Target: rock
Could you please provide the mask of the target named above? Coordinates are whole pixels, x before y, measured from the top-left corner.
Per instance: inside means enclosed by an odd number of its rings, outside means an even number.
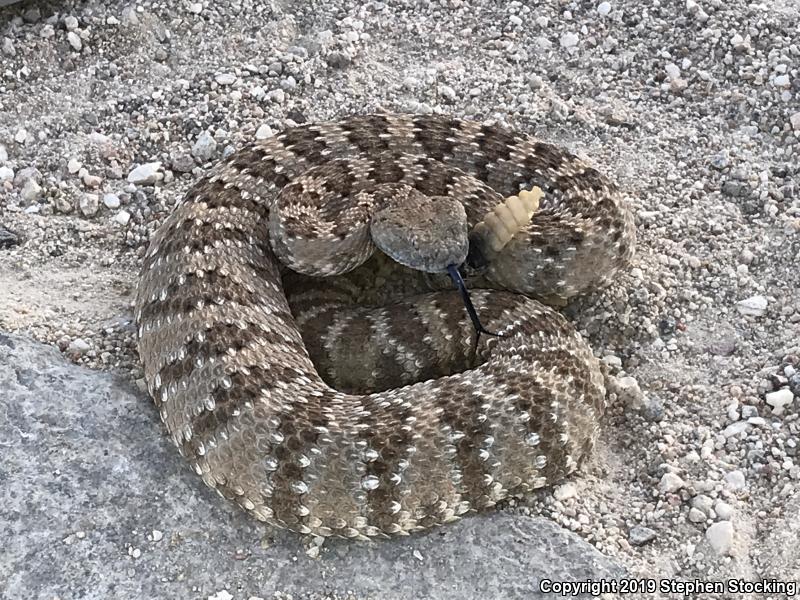
[[[90,217],[95,215],[98,211],[99,207],[99,197],[95,194],[85,194],[80,198],[79,207],[84,216]]]
[[[692,506],[697,509],[703,512],[705,516],[710,515],[712,508],[713,504],[713,500],[708,496],[704,494],[699,494],[692,499]]]
[[[10,575],[2,582],[8,598],[51,598],[55,589],[88,590],[93,598],[144,597],[206,598],[227,587],[239,600],[253,596],[307,598],[329,596],[336,589],[358,598],[461,600],[465,598],[521,598],[540,600],[552,597],[539,591],[540,580],[574,581],[616,579],[627,575],[626,569],[551,520],[492,510],[422,534],[368,544],[329,539],[315,561],[305,554],[302,536],[266,527],[208,489],[188,467],[165,433],[153,403],[120,375],[95,371],[69,363],[57,350],[20,336],[0,335],[0,388],[4,409],[0,425],[4,479],[0,491],[0,526],[5,533],[3,559]],[[223,585],[217,575],[235,569],[235,584]],[[163,533],[163,541],[154,544],[147,539],[154,529]],[[287,564],[288,568],[264,569],[265,564]],[[178,574],[164,582],[165,568]]]
[[[789,75],[785,74],[781,74],[783,75],[776,76],[773,81],[776,87],[790,87],[790,80]]]
[[[773,414],[782,414],[783,410],[791,404],[794,396],[792,392],[789,388],[782,388],[782,389],[765,394],[766,403],[773,408]]]
[[[73,158],[68,161],[67,165],[67,169],[70,174],[75,174],[79,172],[82,166],[82,163],[76,159]]]
[[[800,112],[796,112],[790,116],[790,123],[795,132],[800,132]]]
[[[195,161],[190,154],[183,153],[179,153],[171,156],[171,165],[173,170],[182,173],[188,173],[192,171],[196,165]]]
[[[203,7],[202,3],[198,2],[194,3],[190,3],[188,7],[188,11],[193,14],[198,15],[202,13]]]
[[[696,508],[691,508],[688,514],[688,518],[690,522],[696,523],[700,523],[705,522],[707,518],[706,514],[702,511]]]
[[[642,408],[644,404],[644,395],[636,379],[626,375],[625,377],[617,378],[615,391],[620,401],[626,405],[636,409]]]
[[[571,32],[567,32],[562,34],[559,40],[561,47],[567,49],[577,46],[579,39],[576,33]]]
[[[14,232],[2,225],[0,225],[0,249],[9,248],[18,245],[20,241],[19,236]]]
[[[733,543],[734,533],[733,524],[729,521],[721,521],[711,525],[706,531],[706,538],[711,546],[718,555],[725,555],[729,553]]]
[[[333,68],[344,68],[350,65],[352,61],[350,55],[344,52],[338,51],[332,51],[326,56],[326,60],[327,64]]]
[[[266,124],[262,124],[255,133],[255,139],[260,140],[266,139],[274,135],[273,130]]]
[[[202,162],[208,162],[216,155],[217,147],[217,143],[213,137],[207,131],[203,131],[198,137],[192,148],[191,152],[193,156]]]
[[[680,76],[680,68],[676,64],[672,63],[668,63],[665,67],[665,71],[667,75],[670,80],[677,80]]]
[[[3,165],[0,169],[0,183],[7,181],[12,181],[14,178],[14,170],[11,168]]]
[[[737,310],[743,315],[760,317],[764,315],[768,305],[768,300],[763,296],[757,295],[740,301],[736,303]]]
[[[155,183],[164,176],[160,172],[161,166],[161,162],[152,162],[143,164],[135,168],[128,174],[127,181],[139,185],[151,185]]]
[[[4,37],[0,48],[5,55],[13,58],[16,54],[16,49],[11,39],[7,37]]]
[[[725,438],[728,438],[740,435],[740,434],[745,432],[749,429],[749,425],[747,421],[737,421],[732,423],[725,428],[722,433]]]
[[[121,203],[119,198],[116,194],[108,193],[103,196],[103,203],[107,208],[112,209],[118,209]]]
[[[636,546],[640,546],[654,539],[657,534],[653,529],[640,525],[636,525],[630,529],[628,538],[631,544]]]
[[[735,470],[726,474],[724,477],[726,484],[729,488],[735,491],[742,490],[746,488],[746,482],[744,473],[740,470]]]
[[[724,520],[730,520],[733,514],[733,509],[730,505],[725,502],[720,500],[714,506],[714,511],[719,519]]]
[[[90,345],[86,341],[81,338],[76,338],[70,343],[67,349],[68,354],[75,356],[81,356],[90,350]]]
[[[125,210],[122,210],[114,216],[113,220],[122,225],[127,225],[130,220],[131,214]]]
[[[577,494],[577,488],[574,482],[568,482],[557,486],[554,490],[553,495],[556,500],[563,501],[576,496]]]
[[[67,34],[67,38],[68,42],[72,48],[76,51],[80,51],[82,48],[82,42],[80,37],[73,31],[69,31]]]
[[[610,13],[612,8],[610,2],[604,1],[597,6],[597,11],[600,16],[606,16]]]
[[[77,29],[79,25],[77,18],[71,15],[64,17],[64,22],[65,28],[69,31],[73,31]]]
[[[659,484],[659,490],[664,493],[673,493],[682,488],[685,487],[685,482],[677,475],[668,471],[662,477]]]
[[[4,145],[0,144],[0,163],[3,163],[8,160],[8,156],[6,147]]]
[[[29,178],[24,184],[20,193],[20,197],[26,202],[29,203],[37,201],[42,197],[42,189],[41,187],[34,178]]]
[[[220,85],[228,86],[233,84],[236,80],[235,74],[231,73],[223,73],[219,74],[215,77],[215,81]]]

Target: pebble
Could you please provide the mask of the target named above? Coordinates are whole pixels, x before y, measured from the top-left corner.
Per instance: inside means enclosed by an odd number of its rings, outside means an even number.
[[[118,208],[121,204],[120,199],[116,194],[112,193],[108,193],[103,195],[103,203],[106,207],[110,209],[114,209]]]
[[[213,136],[206,131],[204,131],[198,137],[191,150],[193,156],[202,162],[209,162],[216,155],[217,149],[217,143]]]
[[[99,197],[95,194],[85,194],[80,198],[79,205],[80,210],[85,216],[89,217],[93,216],[98,212],[99,206]]]
[[[20,193],[20,197],[26,202],[29,203],[34,202],[40,199],[42,195],[42,187],[32,177],[26,180]]]
[[[80,338],[76,338],[71,341],[66,351],[71,355],[77,356],[81,356],[90,350],[90,346],[84,339]]]
[[[706,531],[706,538],[711,546],[717,554],[722,555],[728,554],[733,544],[734,530],[731,521],[721,521],[711,525]]]
[[[714,506],[714,511],[719,519],[724,520],[730,520],[733,514],[733,509],[729,504],[725,502],[720,500]]]
[[[122,210],[114,216],[114,220],[122,225],[127,225],[131,217],[130,213],[124,210]]]
[[[190,154],[182,153],[171,156],[171,165],[174,170],[181,173],[188,173],[192,171],[196,165],[195,161]]]
[[[627,376],[616,379],[616,390],[619,400],[626,405],[639,410],[644,404],[644,395],[636,379],[630,376]]]
[[[579,40],[578,35],[572,32],[567,32],[561,35],[559,42],[562,48],[568,49],[577,46]]]
[[[1,49],[4,54],[10,57],[14,57],[16,54],[16,50],[14,44],[10,38],[5,37],[2,42]]]
[[[79,172],[82,166],[82,163],[76,159],[70,159],[67,164],[67,169],[70,174],[75,174]]]
[[[233,596],[226,590],[222,590],[216,593],[209,596],[207,600],[233,600]]]
[[[701,523],[706,521],[707,515],[702,511],[696,508],[692,508],[689,510],[688,517],[689,521],[696,523]]]
[[[270,126],[266,124],[262,124],[255,132],[255,139],[260,140],[266,139],[274,135],[274,133]]]
[[[708,496],[704,494],[699,494],[692,499],[692,506],[697,509],[701,511],[706,515],[710,515],[712,508],[713,504],[713,500]]]
[[[79,25],[77,18],[71,15],[65,17],[64,22],[65,26],[68,31],[73,31],[77,29]]]
[[[553,495],[556,500],[563,501],[576,496],[577,494],[577,488],[574,482],[568,482],[558,486],[554,490]]]
[[[220,85],[226,85],[224,86],[232,85],[236,80],[235,74],[229,73],[218,74],[215,78],[215,81]]]
[[[774,85],[778,87],[789,87],[790,81],[789,75],[785,74],[781,74],[783,75],[776,76],[773,81]]]
[[[16,134],[15,133],[14,140],[19,144],[23,144],[27,141],[28,135],[26,130],[24,129],[19,129]]]
[[[783,410],[793,402],[793,392],[788,388],[781,388],[783,389],[768,393],[765,396],[766,403],[773,408],[773,414],[782,414]]]
[[[628,538],[631,544],[636,546],[640,546],[654,539],[657,534],[654,530],[645,526],[637,525],[630,529]]]
[[[685,482],[676,474],[669,472],[663,475],[659,484],[659,490],[664,493],[673,493],[682,488],[685,487]]]
[[[8,160],[8,156],[6,147],[2,144],[0,144],[0,163],[2,163]]]
[[[73,31],[69,31],[67,34],[67,39],[71,47],[76,51],[80,51],[82,48],[82,42],[80,37]]]
[[[163,534],[160,530],[154,529],[152,531],[152,538],[154,542],[157,542],[162,540],[163,538]]]
[[[735,470],[726,474],[724,477],[726,484],[731,490],[737,491],[745,489],[746,485],[745,474],[740,470]]]
[[[790,116],[790,123],[795,132],[800,132],[800,112],[796,112]]]
[[[0,167],[0,183],[6,181],[10,181],[14,179],[14,171],[12,168],[5,166]]]
[[[189,4],[188,9],[190,13],[198,15],[202,12],[203,8],[203,7],[202,3],[198,2],[197,3],[193,3]]]
[[[162,174],[159,172],[161,168],[161,162],[152,162],[143,164],[133,169],[127,176],[127,181],[136,185],[151,185],[157,182]]]
[[[736,303],[737,310],[743,315],[750,316],[757,316],[755,317],[763,316],[766,311],[768,304],[768,300],[764,296],[756,295],[740,301]]]
[[[597,6],[597,11],[600,16],[606,16],[610,13],[612,8],[610,2],[604,1]]]
[[[680,76],[680,69],[677,64],[672,63],[668,63],[665,67],[665,71],[670,80],[677,80]]]
[[[326,60],[327,64],[333,68],[341,69],[346,67],[350,65],[352,61],[350,55],[345,52],[337,51],[332,51],[327,55]]]

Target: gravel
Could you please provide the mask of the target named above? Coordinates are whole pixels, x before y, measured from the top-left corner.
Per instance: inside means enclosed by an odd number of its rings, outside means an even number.
[[[612,176],[632,202],[639,236],[637,264],[606,290],[575,301],[565,309],[617,380],[595,457],[558,499],[549,490],[507,510],[546,516],[644,577],[800,579],[793,544],[800,501],[800,296],[797,292],[800,234],[800,7],[790,1],[696,0],[644,3],[636,1],[537,3],[496,1],[267,3],[244,0],[216,3],[160,3],[144,0],[133,5],[122,2],[16,5],[0,10],[0,226],[0,328],[55,345],[73,362],[142,382],[129,315],[136,276],[149,237],[205,166],[253,139],[261,139],[292,124],[379,110],[450,113],[488,122],[502,122],[562,144]],[[17,174],[32,167],[42,176],[17,182]],[[83,354],[68,351],[76,338],[90,345]]]

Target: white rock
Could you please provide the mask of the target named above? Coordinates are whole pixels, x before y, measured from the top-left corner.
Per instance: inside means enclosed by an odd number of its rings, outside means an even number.
[[[262,124],[257,130],[255,134],[256,139],[261,140],[268,138],[274,135],[274,133],[270,126],[266,124]]]
[[[8,156],[6,147],[4,145],[0,144],[0,163],[2,163],[8,160]],[[800,113],[798,113],[799,118],[800,117]]]
[[[689,521],[696,523],[700,523],[705,522],[706,518],[707,518],[706,514],[702,511],[694,507],[689,510],[688,517]]]
[[[685,482],[676,474],[668,472],[663,475],[659,484],[659,491],[667,493],[673,493],[682,488],[685,487]]]
[[[68,346],[67,350],[70,354],[74,354],[79,356],[84,354],[90,349],[90,345],[86,341],[81,338],[76,338]]]
[[[719,519],[724,520],[730,520],[733,514],[733,508],[729,504],[721,500],[716,503],[714,507],[714,511]]]
[[[95,194],[84,194],[79,201],[79,206],[82,213],[87,217],[94,216],[98,212],[99,206],[99,197]]]
[[[790,123],[792,127],[796,132],[800,132],[800,112],[796,112],[790,116]],[[0,157],[0,162],[2,159]]]
[[[198,14],[202,13],[203,7],[202,3],[198,2],[197,3],[193,3],[188,6],[188,11],[193,14]]]
[[[114,216],[114,220],[122,225],[127,225],[131,217],[130,213],[124,210],[122,210]]]
[[[110,209],[114,209],[119,208],[121,203],[119,198],[116,194],[108,193],[103,196],[103,203],[106,207]]]
[[[218,74],[215,78],[216,82],[220,85],[232,85],[236,80],[236,76],[231,73],[224,73]]]
[[[563,501],[570,498],[577,496],[577,488],[574,482],[568,482],[558,486],[554,490],[553,495],[556,500]]]
[[[672,63],[668,63],[665,67],[665,71],[670,80],[675,80],[679,78],[681,73],[680,69],[677,64]]]
[[[735,470],[728,473],[724,476],[725,481],[728,487],[733,490],[743,490],[746,486],[746,482],[744,474],[741,470]]]
[[[14,137],[14,139],[17,143],[22,144],[26,142],[28,135],[26,130],[25,129],[22,129],[18,130]]]
[[[0,183],[6,181],[13,180],[14,176],[14,171],[12,168],[5,166],[0,167]]]
[[[70,159],[67,165],[68,172],[71,174],[77,173],[82,168],[82,163],[76,159],[72,158],[74,159]]]
[[[602,16],[607,16],[611,11],[611,6],[610,2],[604,1],[598,5],[597,10],[598,14]]]
[[[160,174],[161,163],[159,160],[158,162],[146,163],[139,166],[134,169],[128,174],[127,181],[139,185],[151,185],[158,181]]]
[[[65,17],[64,22],[65,26],[68,31],[73,31],[77,29],[79,24],[77,18],[73,16],[69,15],[70,16]]]
[[[706,538],[711,546],[717,554],[724,555],[729,552],[733,543],[734,533],[733,524],[729,521],[721,521],[711,525],[706,531]]]
[[[193,156],[202,162],[206,162],[212,159],[216,153],[217,147],[217,141],[207,131],[203,131],[195,142],[191,150]]]
[[[775,76],[774,81],[775,86],[780,87],[788,87],[790,84],[790,77],[786,74]]]
[[[566,48],[570,48],[575,47],[578,43],[579,39],[576,33],[570,32],[565,32],[560,38],[560,43],[561,47]]]
[[[157,542],[163,539],[163,534],[164,533],[159,530],[156,529],[152,530],[152,535],[153,541]]]
[[[76,51],[80,51],[82,48],[82,42],[80,37],[73,31],[69,31],[67,34],[67,39],[71,47]]]
[[[644,402],[644,395],[636,379],[630,376],[627,376],[616,379],[616,392],[620,401],[627,405],[637,409],[643,408]]]
[[[42,188],[32,177],[26,180],[20,193],[21,198],[27,202],[33,202],[39,199],[42,193]]]
[[[743,315],[756,316],[762,316],[765,312],[768,305],[768,300],[763,296],[757,295],[740,301],[736,303],[737,310]]]
[[[749,427],[749,423],[746,421],[736,421],[725,428],[722,433],[724,437],[728,438],[730,437],[737,436],[742,433],[747,431]]]
[[[791,404],[793,400],[793,392],[788,388],[783,388],[773,392],[767,393],[765,397],[767,404],[773,407],[773,414],[781,414],[785,408]]]

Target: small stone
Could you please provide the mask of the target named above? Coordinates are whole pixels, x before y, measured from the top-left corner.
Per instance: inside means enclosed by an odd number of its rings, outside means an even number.
[[[233,600],[233,596],[226,590],[223,590],[209,596],[208,595],[208,600]]]
[[[756,295],[740,301],[736,303],[737,310],[743,315],[761,317],[765,312],[768,305],[768,301],[764,296]]]
[[[6,181],[10,181],[14,179],[14,171],[12,168],[5,166],[0,167],[0,183]]]
[[[517,26],[517,27],[523,24],[523,21],[519,16],[515,15],[510,15],[509,17],[509,21],[513,26]]]
[[[78,27],[79,23],[76,17],[70,15],[65,17],[64,22],[65,26],[68,31],[75,31]]]
[[[80,51],[82,48],[82,42],[80,37],[73,31],[69,31],[67,34],[67,39],[71,47],[76,51]]]
[[[749,423],[746,421],[736,421],[725,428],[722,433],[725,438],[735,437],[745,432],[749,429]]]
[[[680,76],[680,69],[677,64],[672,63],[668,63],[665,67],[665,71],[670,80],[677,80]]]
[[[135,168],[128,174],[127,181],[137,185],[151,185],[160,179],[161,173],[159,172],[161,167],[161,162],[152,162],[143,164]]]
[[[800,112],[796,112],[790,116],[790,123],[795,132],[800,132]]]
[[[732,517],[733,513],[733,508],[729,504],[725,502],[720,500],[714,506],[714,511],[719,519],[724,520],[728,520]]]
[[[4,54],[10,57],[14,57],[16,54],[16,50],[11,39],[5,36],[3,39],[1,48],[3,53]]]
[[[14,232],[8,229],[2,225],[0,225],[0,248],[9,248],[18,245],[20,240],[18,235]]]
[[[114,221],[122,225],[127,225],[131,217],[130,213],[124,210],[122,210],[114,216]]]
[[[191,152],[193,156],[202,162],[208,162],[215,156],[217,149],[217,143],[213,137],[206,130],[200,134],[192,148]]]
[[[117,209],[121,205],[120,198],[116,194],[112,193],[108,193],[103,196],[103,203],[107,208],[112,209]]]
[[[636,409],[640,409],[644,403],[644,395],[636,379],[630,376],[627,376],[616,379],[616,392],[619,399],[623,403]]]
[[[76,159],[70,159],[67,164],[67,169],[70,174],[76,174],[82,168],[82,163]]]
[[[744,474],[741,470],[735,470],[728,473],[723,477],[728,487],[733,490],[743,490],[746,486],[746,482]]]
[[[18,130],[14,137],[14,140],[19,144],[24,144],[27,140],[28,135],[26,130],[25,129],[22,129]]]
[[[790,388],[782,388],[782,389],[772,392],[766,394],[765,398],[767,404],[773,408],[773,414],[782,414],[785,408],[789,406],[793,401],[793,394]]]
[[[702,511],[696,508],[691,508],[688,514],[688,518],[690,522],[696,523],[700,523],[705,522],[707,518],[706,514]]]
[[[597,6],[597,11],[600,16],[606,16],[610,13],[612,8],[610,2],[604,1]]]
[[[326,61],[330,67],[335,68],[344,68],[350,65],[352,61],[351,57],[347,53],[339,51],[332,51],[326,56]]]
[[[439,86],[439,92],[442,98],[447,101],[452,103],[456,100],[457,96],[456,91],[452,87],[445,85]]]
[[[644,526],[636,525],[630,529],[628,538],[631,544],[636,546],[640,546],[654,539],[657,534],[654,530]]]
[[[172,155],[171,158],[171,165],[173,170],[182,173],[188,173],[192,171],[196,165],[195,161],[190,154],[183,153]]]
[[[42,188],[32,177],[26,180],[20,193],[22,199],[29,203],[34,202],[40,199],[42,194]]]
[[[563,501],[576,496],[577,494],[577,488],[574,482],[568,482],[558,486],[554,490],[553,495],[556,500]]]
[[[236,80],[236,76],[231,73],[223,73],[219,74],[215,77],[215,81],[220,85],[232,85]]]
[[[86,187],[92,189],[96,189],[100,187],[102,180],[99,176],[89,174],[88,172],[84,172],[81,176],[82,181]]]
[[[789,75],[784,74],[774,77],[774,85],[777,87],[789,87],[790,81]]]
[[[8,160],[8,156],[6,147],[4,145],[0,144],[0,163],[3,163]]]
[[[685,487],[685,482],[676,474],[668,472],[663,475],[659,483],[659,490],[664,493],[673,493],[682,488]]]
[[[706,531],[706,538],[711,546],[717,554],[722,555],[728,554],[733,544],[734,530],[731,521],[721,521],[711,525]]]
[[[270,126],[266,124],[262,124],[255,133],[255,139],[260,140],[266,139],[274,135],[274,133]]]
[[[76,338],[70,342],[67,351],[69,354],[77,357],[81,356],[90,350],[90,346],[84,339],[80,338]]]
[[[560,38],[559,42],[562,48],[568,49],[577,46],[579,39],[576,33],[570,32],[565,32]]]
[[[95,194],[84,194],[79,201],[79,207],[84,216],[90,217],[95,215],[98,211],[99,207],[99,197]]]
[[[152,530],[152,537],[154,542],[157,542],[162,540],[163,538],[163,534],[164,533],[159,530],[156,529]]]
[[[193,14],[198,15],[202,12],[203,8],[203,7],[202,3],[198,2],[197,3],[193,3],[189,4],[188,9],[189,12]]]

